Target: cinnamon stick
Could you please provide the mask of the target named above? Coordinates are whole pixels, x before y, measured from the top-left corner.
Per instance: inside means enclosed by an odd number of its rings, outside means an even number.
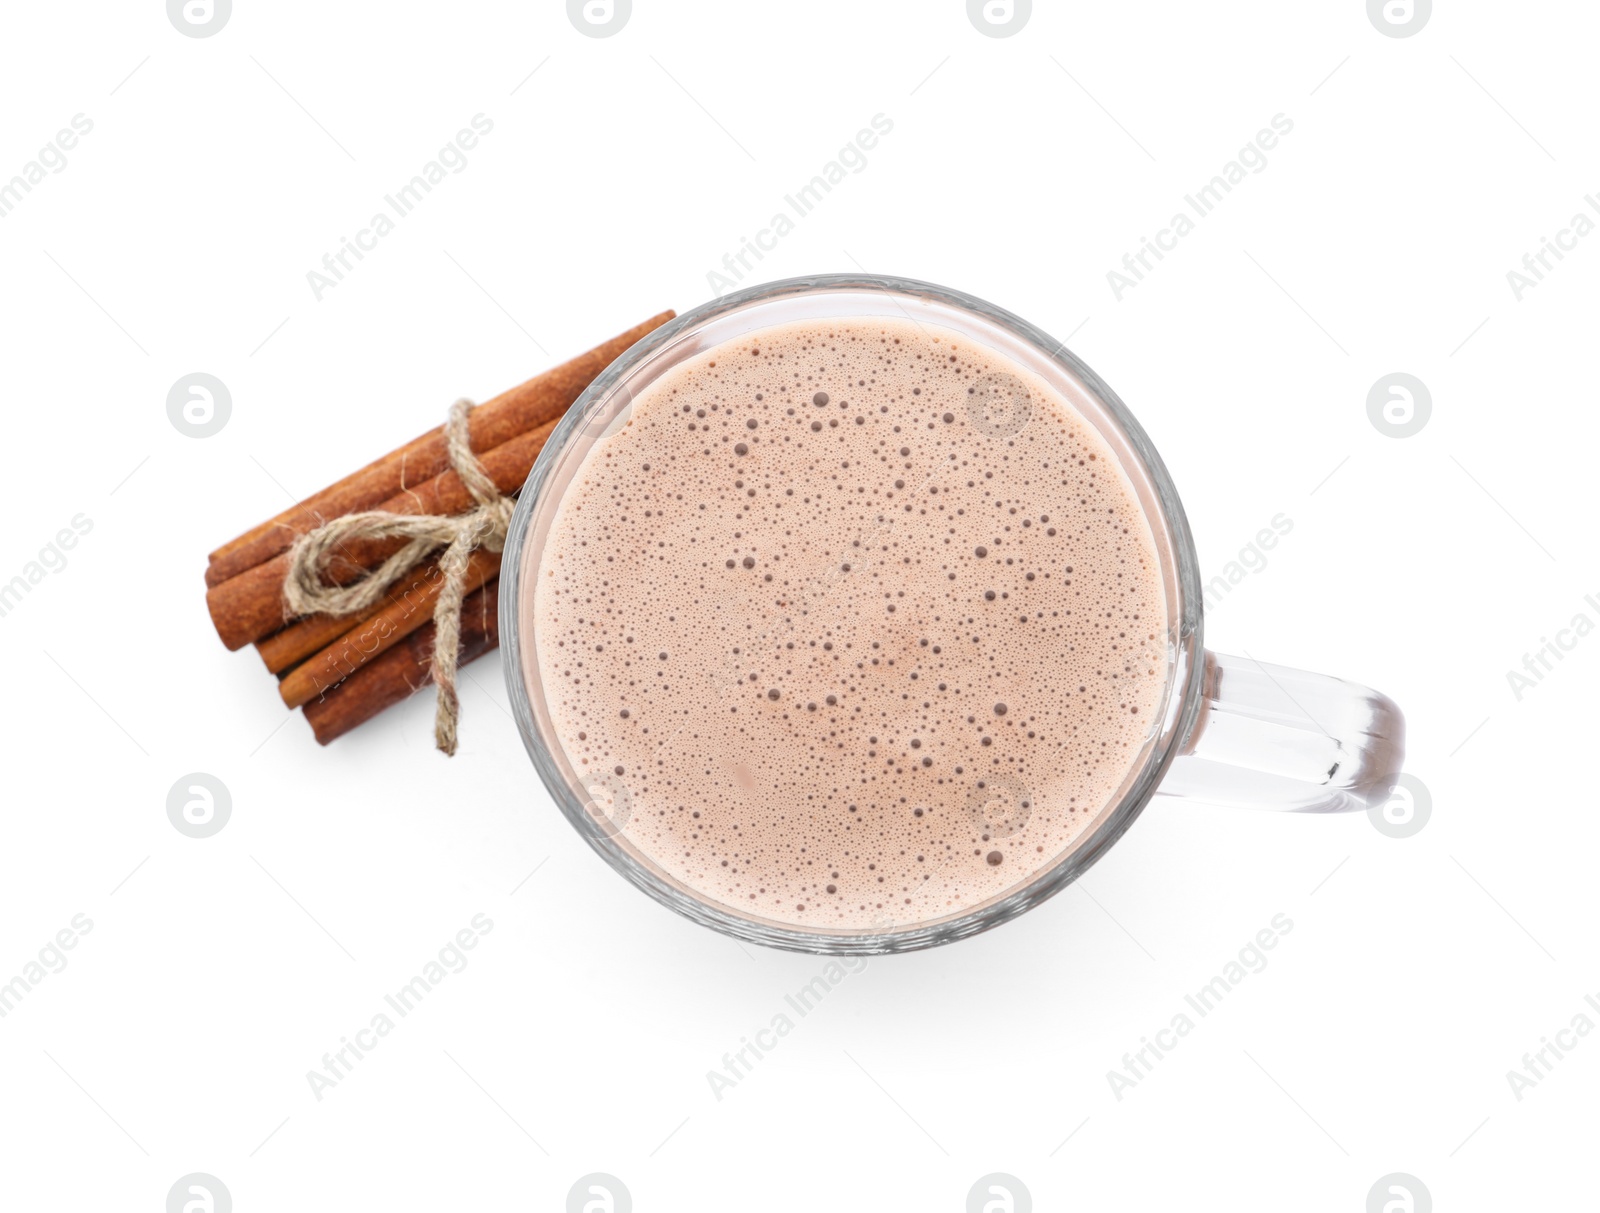
[[[220,638],[231,651],[268,635],[286,623],[282,589],[290,561],[286,552],[207,591],[207,606]],[[452,469],[377,505],[376,509],[397,514],[458,514],[476,507],[476,501]],[[480,455],[481,466],[501,493],[512,494],[522,487],[555,423],[550,422]],[[325,580],[345,585],[404,546],[401,540],[354,541],[323,569]]]
[[[432,619],[434,607],[443,589],[444,577],[435,565],[430,579],[415,593],[410,592],[389,603],[373,617],[354,626],[286,676],[279,685],[280,696],[288,707],[295,708],[326,694],[350,676]],[[474,591],[499,573],[501,554],[478,548],[470,556],[464,585],[467,591]]]
[[[295,538],[335,517],[376,507],[408,486],[431,479],[449,467],[444,430],[441,425],[211,552],[206,578],[208,587],[218,586],[287,550]],[[475,408],[469,422],[472,448],[479,456],[520,435],[561,416],[596,376],[632,344],[676,315],[668,310],[564,364],[547,371]]]
[[[307,703],[302,709],[319,743],[325,745],[430,684],[435,628],[431,621],[373,660],[323,697]],[[498,582],[496,578],[464,599],[460,631],[461,643],[459,665],[465,665],[498,646]]]
[[[254,643],[269,672],[281,675],[309,657],[320,652],[358,625],[367,622],[390,605],[403,600],[406,596],[421,593],[438,574],[436,564],[424,563],[397,582],[384,599],[358,615],[339,616],[321,613],[301,618]]]

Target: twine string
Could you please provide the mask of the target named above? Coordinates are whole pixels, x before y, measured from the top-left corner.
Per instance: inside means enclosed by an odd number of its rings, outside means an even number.
[[[298,538],[290,550],[284,589],[285,606],[293,616],[325,613],[339,616],[357,614],[377,604],[391,586],[435,550],[445,548],[438,562],[443,580],[434,615],[436,633],[430,671],[437,688],[435,731],[436,747],[447,755],[456,753],[459,710],[456,680],[459,655],[461,608],[470,556],[477,547],[499,552],[505,541],[515,503],[512,498],[502,495],[471,450],[468,420],[474,404],[462,398],[452,405],[445,429],[449,462],[478,505],[476,509],[458,515],[403,515],[380,511],[365,511],[339,517]],[[352,541],[379,541],[404,538],[406,544],[363,577],[346,585],[327,584],[323,576],[328,558]]]

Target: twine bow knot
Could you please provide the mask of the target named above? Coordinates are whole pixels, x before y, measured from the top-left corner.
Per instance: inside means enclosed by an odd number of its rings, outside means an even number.
[[[405,515],[379,511],[364,511],[339,517],[298,538],[290,550],[283,597],[291,614],[353,615],[376,605],[392,584],[438,548],[446,549],[437,564],[444,579],[434,612],[436,630],[430,675],[438,688],[435,727],[436,747],[447,755],[456,753],[459,704],[455,683],[460,643],[460,616],[469,559],[474,549],[502,550],[516,502],[501,494],[470,448],[468,418],[475,405],[463,398],[452,405],[445,430],[449,463],[479,506],[468,513],[453,515]],[[331,585],[322,580],[326,560],[348,542],[405,538],[405,545],[364,577],[347,585]]]

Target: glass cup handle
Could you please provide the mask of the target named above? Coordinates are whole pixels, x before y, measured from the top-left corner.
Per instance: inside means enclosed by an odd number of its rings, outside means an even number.
[[[1207,651],[1201,705],[1188,736],[1159,787],[1159,795],[1220,805],[1305,812],[1358,811],[1388,801],[1404,756],[1404,715],[1389,697],[1363,686],[1336,678]]]

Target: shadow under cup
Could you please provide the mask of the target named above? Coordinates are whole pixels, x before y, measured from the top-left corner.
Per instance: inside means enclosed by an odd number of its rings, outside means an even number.
[[[1058,342],[1014,315],[960,292],[911,280],[865,275],[830,275],[777,282],[739,292],[700,307],[651,333],[617,359],[574,404],[544,448],[521,494],[505,547],[500,590],[508,688],[518,725],[537,771],[571,824],[608,863],[649,895],[688,918],[749,942],[821,954],[880,954],[921,949],[975,934],[1013,918],[1063,889],[1092,864],[1132,823],[1178,758],[1184,777],[1162,791],[1204,801],[1307,810],[1364,808],[1385,795],[1399,766],[1400,713],[1382,696],[1334,679],[1258,666],[1269,678],[1313,680],[1298,691],[1337,718],[1340,734],[1359,736],[1354,744],[1299,719],[1234,660],[1203,653],[1201,583],[1189,528],[1170,477],[1142,429],[1109,388]],[[580,774],[557,737],[544,695],[533,623],[535,579],[558,505],[594,444],[627,420],[635,396],[668,370],[689,357],[772,326],[802,321],[879,317],[906,320],[954,331],[1032,373],[1060,394],[1100,436],[1119,463],[1147,519],[1159,563],[1168,619],[1163,693],[1140,752],[1114,794],[1053,862],[1001,894],[955,912],[901,921],[888,917],[866,929],[804,929],[751,914],[701,893],[666,873],[630,843],[625,828],[632,806],[620,781]],[[1213,754],[1202,743],[1208,735],[1220,740]],[[1245,694],[1230,698],[1235,682]]]

